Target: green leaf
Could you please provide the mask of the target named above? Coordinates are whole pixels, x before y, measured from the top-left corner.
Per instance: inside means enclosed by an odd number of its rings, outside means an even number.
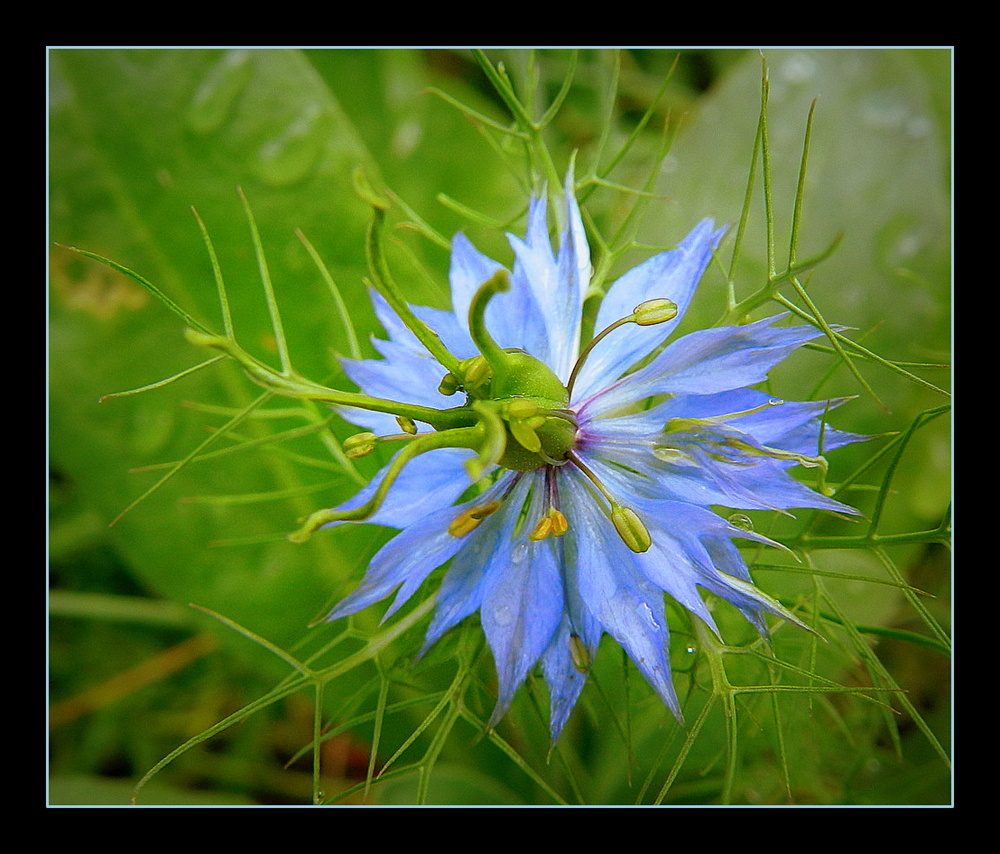
[[[372,326],[363,280],[367,208],[351,191],[350,174],[359,166],[377,176],[378,167],[324,80],[299,52],[278,50],[55,50],[51,59],[51,237],[108,258],[152,283],[189,314],[213,329],[223,327],[211,264],[192,206],[205,222],[228,287],[235,332],[246,348],[273,365],[279,363],[250,233],[237,188],[243,189],[255,216],[287,333],[289,356],[300,372],[322,378],[338,372],[335,355],[352,347],[326,280],[295,233],[300,228],[335,278],[361,329]],[[372,545],[341,549],[349,535],[297,547],[283,538],[310,511],[337,503],[357,487],[347,475],[315,473],[293,464],[285,450],[333,461],[323,442],[313,439],[188,465],[106,534],[144,584],[164,597],[218,611],[285,647],[301,638],[307,625],[360,566]],[[129,470],[184,458],[227,418],[207,416],[183,405],[187,400],[241,410],[258,392],[228,366],[210,367],[143,394],[97,402],[108,393],[149,385],[200,363],[203,355],[183,340],[183,322],[128,278],[56,245],[51,259],[51,458],[60,475],[70,478],[108,523],[160,476]],[[221,494],[283,494],[326,486],[293,500],[231,506],[187,504],[184,499]],[[269,435],[252,417],[242,428],[250,439]],[[212,543],[254,538],[256,545],[213,549]],[[301,427],[294,418],[282,427]]]

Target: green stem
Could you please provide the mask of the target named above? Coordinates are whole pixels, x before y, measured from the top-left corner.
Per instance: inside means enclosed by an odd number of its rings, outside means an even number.
[[[192,343],[221,350],[234,359],[255,383],[268,391],[288,398],[309,400],[336,405],[348,406],[371,411],[383,412],[426,423],[439,430],[468,426],[475,420],[468,412],[457,409],[442,410],[367,396],[362,394],[331,389],[293,374],[281,374],[248,354],[235,342],[223,336],[208,334],[189,328],[185,334]]]
[[[373,215],[367,234],[366,254],[375,287],[407,327],[445,369],[457,375],[459,361],[444,345],[438,335],[416,316],[399,291],[389,271],[381,244],[381,233],[385,223],[386,202],[378,197],[370,187],[362,174],[357,173],[354,179],[363,198],[372,205]]]
[[[363,504],[349,510],[320,510],[310,515],[299,529],[289,536],[290,540],[298,543],[305,542],[320,527],[337,521],[364,521],[379,509],[398,475],[413,458],[423,453],[445,447],[462,447],[476,449],[482,443],[484,430],[480,425],[426,434],[414,439],[396,455],[371,498]]]

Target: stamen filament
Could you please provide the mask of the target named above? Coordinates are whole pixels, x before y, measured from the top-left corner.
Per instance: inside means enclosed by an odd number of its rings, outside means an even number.
[[[597,344],[613,331],[626,324],[633,322],[641,326],[655,325],[673,319],[677,313],[677,306],[671,301],[664,298],[655,298],[645,301],[637,306],[629,316],[619,319],[607,327],[591,340],[581,353],[573,368],[567,385],[567,389],[571,399],[574,385],[578,375],[585,361]]]

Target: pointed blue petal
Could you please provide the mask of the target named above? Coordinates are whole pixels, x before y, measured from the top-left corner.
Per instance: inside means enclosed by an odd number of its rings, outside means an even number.
[[[467,508],[489,502],[503,494],[510,482],[509,478],[500,478],[494,485],[475,498],[462,504],[442,507],[423,515],[382,547],[372,560],[360,586],[337,605],[326,618],[332,620],[360,610],[384,598],[396,588],[402,587],[386,616],[392,613],[405,602],[433,570],[459,554],[482,565],[483,551],[481,532],[495,530],[494,520],[500,513],[488,518],[474,531],[466,537],[454,537],[447,531],[451,522]],[[412,503],[419,504],[411,492],[409,498]],[[492,551],[492,545],[487,542],[486,555]]]
[[[495,660],[499,687],[497,703],[488,725],[492,727],[507,710],[517,689],[548,647],[560,624],[563,611],[562,585],[552,541],[535,542],[523,540],[515,544],[509,539],[494,553],[488,568],[481,609],[482,626]]]
[[[558,629],[542,659],[543,672],[548,686],[550,699],[550,735],[553,742],[558,739],[585,685],[587,674],[578,670],[572,658],[571,647],[571,637],[572,631],[568,617],[564,614]],[[597,653],[597,642],[587,651],[592,659]]]
[[[464,463],[476,455],[473,450],[458,448],[442,448],[414,457],[401,471],[379,507],[372,516],[362,522],[399,529],[409,528],[419,522],[430,513],[453,504],[469,486],[469,476]],[[355,496],[338,506],[337,510],[355,509],[368,501],[379,487],[392,461],[389,461]],[[341,524],[356,524],[349,522],[335,522],[330,527]],[[462,511],[459,507],[454,511],[456,516]]]
[[[482,602],[486,569],[491,563],[494,554],[510,541],[519,517],[524,495],[516,489],[493,515],[484,520],[474,531],[462,539],[463,546],[446,572],[438,592],[436,607],[421,650],[420,656],[447,631],[479,608]],[[503,495],[511,485],[514,475],[509,474],[497,480],[493,487],[472,503],[484,503]]]
[[[468,314],[471,301],[479,287],[498,271],[504,269],[502,265],[477,250],[463,233],[459,232],[452,238],[451,253],[451,260],[449,276],[453,311],[463,329],[468,333]]]
[[[623,378],[592,397],[580,408],[584,417],[593,417],[639,401],[652,395],[685,393],[708,394],[744,387],[763,381],[772,367],[800,346],[823,333],[812,327],[772,327],[784,314],[742,326],[714,328],[693,332],[673,342],[647,366]]]
[[[463,541],[447,532],[448,525],[458,512],[451,508],[445,508],[428,515],[422,522],[403,531],[383,546],[373,558],[360,586],[341,601],[325,618],[329,621],[357,612],[386,597],[398,587],[406,583],[411,594],[432,571],[454,556],[462,547]],[[398,608],[405,600],[397,599],[392,609]]]

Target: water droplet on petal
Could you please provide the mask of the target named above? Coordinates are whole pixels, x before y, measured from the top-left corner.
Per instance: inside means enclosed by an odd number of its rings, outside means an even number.
[[[642,603],[641,608],[641,612],[646,619],[653,628],[659,629],[660,625],[655,618],[648,604]]]
[[[527,544],[522,542],[517,544],[512,550],[511,555],[511,560],[512,564],[517,565],[523,564],[528,557],[530,548]]]
[[[732,526],[741,530],[752,532],[754,529],[753,521],[748,515],[737,513],[730,516],[727,521]]]
[[[497,626],[509,626],[513,620],[513,610],[509,605],[503,604],[495,609],[493,613],[493,620]]]

